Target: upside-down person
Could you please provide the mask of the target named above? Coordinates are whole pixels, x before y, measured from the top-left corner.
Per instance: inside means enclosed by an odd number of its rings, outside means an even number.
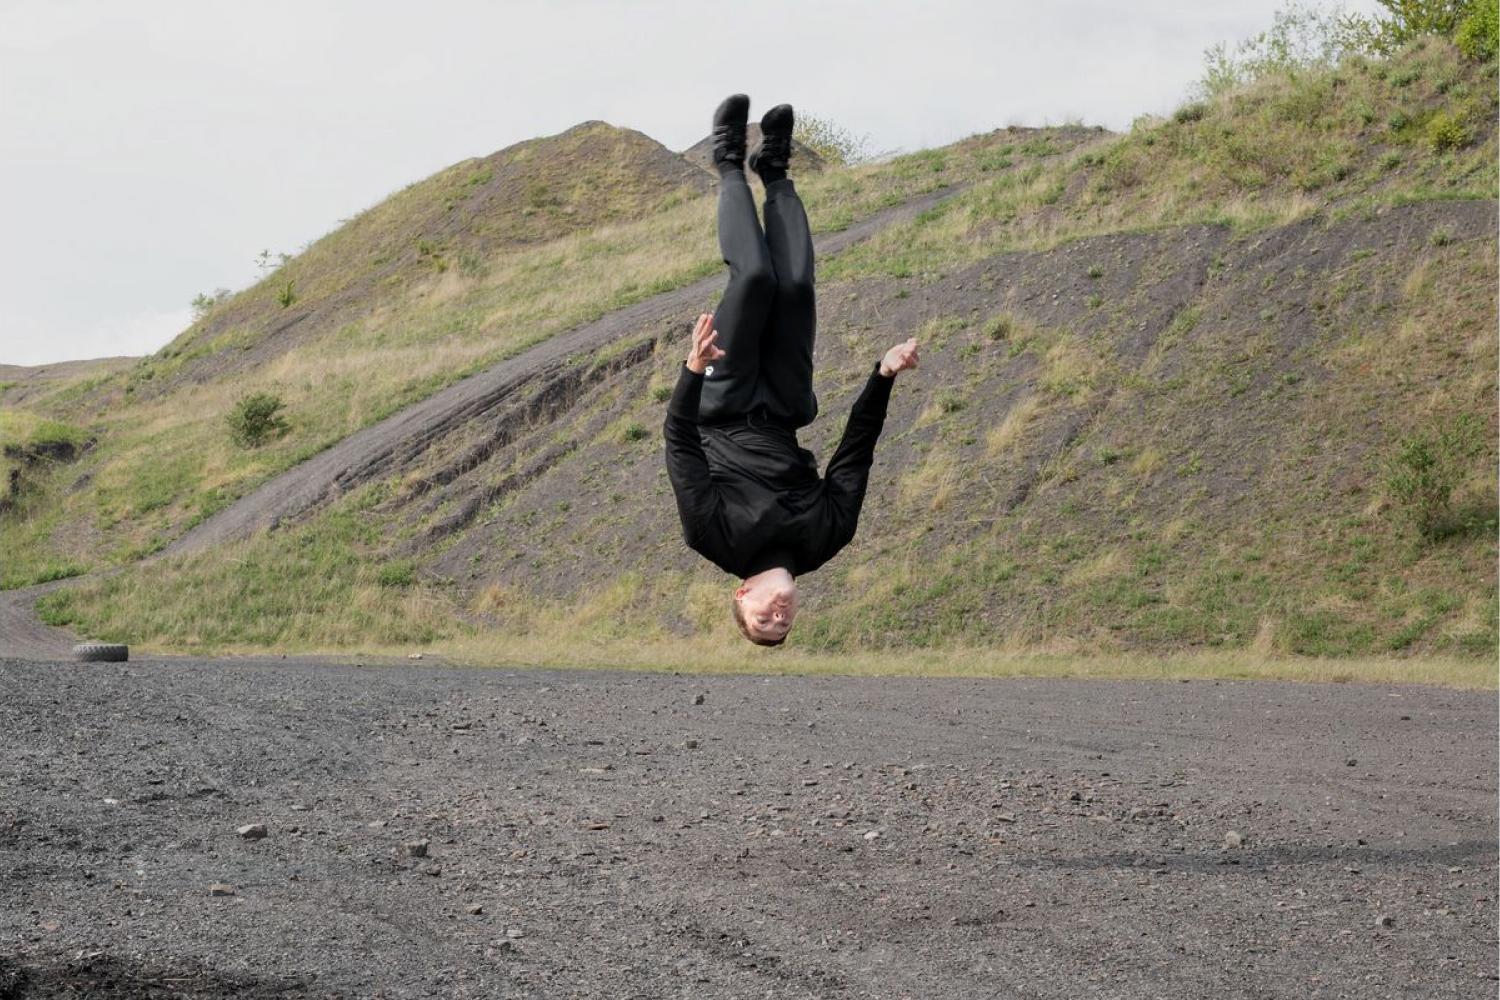
[[[761,119],[762,140],[747,158],[766,186],[763,231],[744,172],[748,97],[736,93],[721,103],[713,115],[714,164],[720,175],[717,234],[731,276],[715,314],[700,314],[664,420],[667,465],[687,545],[742,582],[733,592],[733,617],[747,640],[764,646],[783,643],[798,611],[797,577],[820,568],[853,538],[895,376],[919,363],[915,338],[892,347],[874,367],[851,410],[841,442],[820,477],[815,456],[798,444],[796,430],[811,423],[819,410],[812,383],[815,316],[813,248],[805,210],[787,172],[791,151],[793,109],[785,103],[772,108]]]

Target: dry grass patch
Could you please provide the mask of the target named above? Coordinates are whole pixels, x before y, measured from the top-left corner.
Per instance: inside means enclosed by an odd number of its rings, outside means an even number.
[[[941,449],[935,449],[930,452],[917,470],[905,473],[899,478],[897,486],[898,504],[907,510],[937,512],[945,508],[949,503],[960,480],[960,472],[957,460],[951,453]]]
[[[988,458],[996,458],[1016,448],[1033,418],[1042,408],[1042,402],[1035,396],[1027,396],[1014,404],[1007,412],[1003,420],[986,434],[986,454]]]
[[[1111,548],[1069,569],[1064,579],[1067,584],[1073,586],[1101,581],[1122,575],[1130,569],[1127,557],[1119,548]]]
[[[963,677],[1062,677],[1107,680],[1279,680],[1318,683],[1423,684],[1468,689],[1495,689],[1497,680],[1491,662],[1450,658],[1365,658],[1331,659],[1263,655],[1252,651],[1150,655],[1128,653],[1105,656],[1076,651],[1078,642],[1055,643],[1050,649],[1026,648],[1021,641],[1011,648],[961,647],[905,651],[885,650],[822,655],[795,649],[795,628],[786,646],[769,648],[705,637],[692,640],[577,644],[554,637],[478,636],[435,644],[434,651],[474,666],[625,669],[713,674],[727,673]]]
[[[1146,478],[1151,476],[1161,469],[1165,461],[1165,457],[1161,450],[1152,445],[1147,445],[1132,459],[1129,466],[1132,472],[1139,477]]]

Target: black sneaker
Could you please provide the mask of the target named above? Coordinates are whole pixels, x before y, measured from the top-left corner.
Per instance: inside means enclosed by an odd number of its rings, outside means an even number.
[[[731,168],[743,169],[746,144],[746,128],[750,99],[745,94],[733,94],[722,101],[714,112],[712,125],[713,151],[712,158],[714,166],[721,171]]]
[[[791,141],[794,124],[793,107],[789,104],[780,104],[767,111],[761,120],[761,139],[755,148],[750,151],[747,161],[750,167],[766,179],[768,174],[784,176],[792,153]]]

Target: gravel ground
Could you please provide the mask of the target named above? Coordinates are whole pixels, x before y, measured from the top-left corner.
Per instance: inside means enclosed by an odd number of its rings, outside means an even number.
[[[914,998],[1493,997],[1496,992],[1496,698],[1493,692],[1256,683],[682,676],[237,660],[89,664],[0,661],[0,997],[719,997]]]

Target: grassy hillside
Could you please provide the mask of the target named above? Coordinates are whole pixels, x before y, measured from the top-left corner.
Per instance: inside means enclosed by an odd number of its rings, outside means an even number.
[[[1467,62],[1446,41],[1428,38],[1385,60],[1350,60],[1336,71],[1277,75],[1113,137],[1084,130],[991,133],[877,166],[826,172],[799,184],[820,230],[935,184],[972,179],[972,187],[932,211],[820,264],[819,394],[824,414],[803,442],[826,458],[869,362],[914,331],[925,343],[923,367],[899,382],[856,541],[804,584],[805,612],[787,647],[848,657],[912,649],[943,662],[985,653],[1225,649],[1261,654],[1492,657],[1495,650],[1496,64]],[[683,548],[660,460],[662,402],[683,354],[682,332],[641,331],[633,359],[607,378],[568,380],[566,406],[472,467],[459,460],[492,430],[478,423],[435,445],[406,473],[359,491],[302,523],[197,557],[169,560],[47,597],[47,616],[97,635],[170,648],[401,648],[417,642],[507,659],[772,663],[791,650],[739,649],[728,614],[729,580]],[[22,554],[13,583],[46,575],[60,559],[82,565],[125,561],[298,456],[463,372],[612,307],[716,269],[710,193],[626,221],[574,232],[546,244],[494,250],[471,277],[451,266],[375,294],[353,330],[303,342],[262,365],[198,383],[178,376],[160,396],[74,415],[93,398],[123,399],[129,380],[55,395],[52,410],[99,435],[82,487],[74,470],[37,489],[48,502],[6,522],[3,542]],[[288,397],[295,420],[288,438],[248,456],[226,446],[217,418],[237,391],[269,384]],[[1420,525],[1391,469],[1451,453],[1457,486],[1451,506]],[[531,399],[520,399],[507,418],[526,424]]]
[[[76,463],[35,471],[0,527],[0,547],[8,554],[2,582],[9,587],[138,560],[264,480],[357,430],[467,375],[574,325],[722,269],[714,233],[714,199],[708,174],[638,132],[588,122],[558,136],[523,143],[481,160],[465,161],[399,193],[317,242],[253,287],[219,304],[171,344],[122,372],[62,383],[18,401],[0,394],[5,410],[66,423],[97,443]],[[839,229],[884,206],[997,169],[996,143],[973,141],[952,146],[940,165],[924,154],[801,181],[816,232]],[[236,447],[223,422],[239,398],[253,392],[273,393],[284,402],[288,433],[256,449]],[[1024,148],[1002,170],[1054,155],[1101,136],[1097,130],[1079,129],[1032,138],[1024,131],[1000,147]],[[546,224],[557,230],[550,240],[537,237]],[[538,202],[531,194],[544,188],[554,194]]]

